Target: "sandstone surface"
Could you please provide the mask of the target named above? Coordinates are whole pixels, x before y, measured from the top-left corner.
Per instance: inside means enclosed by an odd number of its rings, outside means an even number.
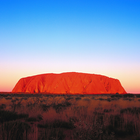
[[[75,72],[69,72],[65,73],[57,74],[52,73],[46,74],[37,75],[23,78],[21,78],[15,86],[12,92],[17,93],[21,93],[19,92],[26,93],[42,93],[61,94],[115,94],[117,93],[122,94],[126,94],[126,92],[118,79],[110,78],[106,76],[94,74],[81,73]]]

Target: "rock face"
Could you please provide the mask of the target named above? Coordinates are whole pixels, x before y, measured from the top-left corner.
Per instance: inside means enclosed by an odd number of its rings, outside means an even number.
[[[20,79],[12,91],[13,92],[18,93],[16,92],[33,93],[42,93],[61,94],[115,94],[117,93],[122,94],[126,94],[126,92],[119,81],[120,80],[115,79],[100,75],[92,74],[81,73],[73,72],[68,72],[66,73],[56,74],[50,73],[52,74],[43,74],[29,77],[23,78]]]

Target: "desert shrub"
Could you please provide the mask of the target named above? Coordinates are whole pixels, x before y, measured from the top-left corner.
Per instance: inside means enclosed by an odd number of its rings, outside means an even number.
[[[18,119],[18,117],[17,113],[8,111],[0,110],[0,120],[1,122],[10,121]]]
[[[135,107],[131,108],[121,109],[120,112],[121,114],[126,113],[130,113],[134,115],[134,114],[138,115],[140,112],[140,107]]]
[[[111,109],[104,109],[104,112],[109,113],[109,112],[113,112],[115,110]]]
[[[61,111],[63,109],[67,109],[65,108],[71,106],[71,103],[67,101],[66,102],[58,104],[53,104],[52,106],[56,111],[57,113]]]
[[[139,98],[140,98],[140,94],[136,94],[136,97]]]
[[[21,106],[21,102],[18,102],[16,105],[16,100],[14,100],[12,105],[10,105],[14,112],[15,112],[16,108],[20,108]],[[12,102],[12,101],[11,100],[11,102]]]
[[[73,138],[75,139],[86,140],[94,140],[92,139],[97,140],[114,140],[114,136],[113,133],[111,133],[109,134],[105,128],[104,123],[105,123],[104,121],[104,117],[105,117],[103,113],[100,113],[96,112],[95,114],[94,112],[93,121],[92,123],[89,123],[83,120],[78,120],[78,123],[76,123],[76,128],[73,134]]]
[[[43,120],[42,116],[39,114],[37,117],[38,120]]]
[[[50,132],[49,139],[50,140],[55,140],[53,139],[62,140],[66,137],[65,136],[62,130],[54,129]]]
[[[72,121],[71,120],[67,121],[69,122],[60,120],[55,120],[52,125],[53,128],[58,128],[71,129],[75,128],[75,127]]]
[[[122,138],[127,136],[136,134],[136,130],[135,126],[133,122],[127,122],[127,125],[126,123],[124,128],[118,127],[116,127],[111,124],[105,129],[108,130],[109,133],[112,132],[115,134],[115,137],[122,137]]]
[[[65,102],[64,103],[65,108],[66,107],[71,106],[71,103],[67,101]]]
[[[120,98],[124,96],[121,94],[113,94],[115,95],[111,95],[111,98],[118,97],[116,98]]]
[[[90,99],[89,98],[85,98],[82,100],[86,101],[90,101]]]
[[[135,94],[123,94],[123,96],[124,98],[129,97],[135,97]]]
[[[10,95],[7,94],[0,94],[1,97],[6,97]]]
[[[92,96],[91,100],[92,99],[94,99],[96,98]]]
[[[51,129],[46,131],[46,129],[44,130],[45,132],[40,134],[38,138],[38,140],[64,140],[65,139],[65,135],[63,131],[64,130],[56,129]]]
[[[105,100],[103,98],[99,98],[99,100]]]
[[[29,114],[28,114],[20,113],[22,114],[18,114],[18,119],[28,118]]]
[[[15,103],[16,101],[16,99],[11,100],[12,103]]]
[[[33,103],[29,102],[28,102],[26,106],[27,107],[31,107],[31,108],[35,105]]]
[[[13,99],[11,98],[13,97],[7,97],[4,99],[9,100]]]
[[[1,104],[0,107],[0,109],[5,109],[6,107],[6,105],[5,104]]]
[[[75,128],[74,124],[71,120],[70,118],[69,121],[57,120],[56,120],[52,122],[47,122],[44,124],[38,124],[38,127],[41,128],[50,128],[48,129],[53,128],[58,128],[71,129]]]
[[[17,105],[17,107],[21,107],[21,102],[18,102]]]
[[[74,123],[79,122],[79,119],[77,117],[73,116],[74,117],[70,117],[69,120],[70,121],[74,124]]]
[[[42,104],[40,105],[44,112],[45,111],[49,111],[47,110],[51,107],[45,104]]]
[[[40,121],[38,119],[34,117],[29,117],[31,118],[27,118],[26,121],[31,122],[35,122]]]
[[[72,97],[67,97],[66,100],[70,100],[74,98]]]
[[[104,124],[104,120],[103,122],[104,115],[101,114],[97,116],[96,121],[99,125],[103,125]]]
[[[114,133],[115,137],[118,137],[123,138],[127,136],[136,134],[137,133],[137,129],[134,124],[135,123],[131,121],[131,122],[128,121],[125,125],[124,120],[124,118],[120,115],[111,115],[110,117],[110,121],[109,125],[105,128],[108,132],[110,134],[112,132]]]
[[[11,122],[5,122],[3,125],[3,132],[5,135],[6,138],[7,136],[7,140],[23,140],[25,136],[26,140],[27,140],[27,134],[30,129],[30,125],[24,122],[18,121],[13,121]],[[24,136],[24,132],[26,132],[25,134]]]
[[[78,139],[79,140],[79,139],[82,140],[114,140],[114,135],[111,131],[111,133],[109,133],[106,131],[108,130],[103,127],[105,126],[101,124],[103,124],[102,121],[102,117],[100,116],[96,118],[100,119],[98,120],[94,119],[93,122],[93,124],[89,123],[87,123],[84,121],[79,121],[81,122],[77,127],[73,134],[73,138],[76,140]]]
[[[105,99],[109,102],[113,99],[110,98]]]
[[[28,98],[27,97],[23,97],[22,99],[27,100]]]
[[[76,97],[75,100],[81,100],[81,97]]]
[[[134,122],[130,121],[132,122],[127,122],[125,125],[125,131],[126,135],[134,135],[136,131],[135,125]]]
[[[28,117],[28,114],[18,114],[14,112],[2,110],[0,110],[0,122],[12,121],[13,120],[20,119]]]
[[[46,122],[45,124],[38,124],[37,127],[42,128],[49,128],[49,126]]]
[[[110,124],[114,125],[113,126],[113,127],[118,128],[122,127],[123,121],[124,123],[124,118],[120,115],[111,115],[110,118]]]
[[[126,135],[125,131],[122,129],[115,128],[111,123],[110,125],[109,125],[105,128],[108,132],[108,134],[113,133],[115,137],[125,137]]]

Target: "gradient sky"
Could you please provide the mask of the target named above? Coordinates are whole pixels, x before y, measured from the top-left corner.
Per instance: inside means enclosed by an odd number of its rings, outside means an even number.
[[[0,0],[0,91],[11,91],[20,78],[43,73],[58,73],[74,71],[88,73],[100,74],[119,79],[122,85],[128,93],[140,93],[140,0]]]

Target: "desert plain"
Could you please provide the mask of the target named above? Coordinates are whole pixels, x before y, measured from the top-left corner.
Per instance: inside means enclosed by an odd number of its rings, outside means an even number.
[[[1,93],[0,96],[0,140],[133,140],[140,140],[140,94],[120,94],[84,95],[68,95],[36,94],[26,94],[22,93],[18,94],[10,93]]]

